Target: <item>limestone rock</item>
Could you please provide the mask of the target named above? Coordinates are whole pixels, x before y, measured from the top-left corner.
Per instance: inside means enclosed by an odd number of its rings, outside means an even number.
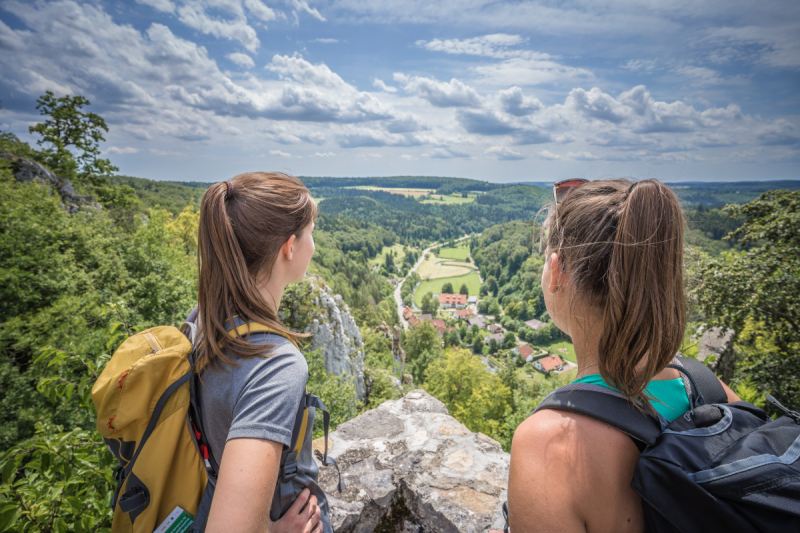
[[[330,436],[330,455],[337,460],[345,487],[341,493],[336,493],[337,477],[334,467],[320,468],[320,481],[329,496],[333,524],[336,532],[407,531],[444,532],[481,532],[503,526],[501,504],[505,501],[509,458],[497,442],[482,434],[474,433],[450,416],[442,403],[422,390],[414,390],[399,400],[389,401],[339,426]]]
[[[732,341],[734,334],[734,330],[718,327],[711,327],[704,331],[698,344],[698,360],[703,361],[710,357],[713,358],[709,366],[720,374],[724,379],[729,380],[732,374],[733,358]]]
[[[78,195],[75,191],[70,181],[62,178],[58,176],[37,162],[21,157],[6,153],[0,153],[0,158],[6,159],[10,161],[15,179],[20,182],[25,182],[36,181],[50,186],[59,193],[63,204],[66,210],[71,213],[75,212],[83,205],[91,204],[94,208],[99,206],[90,198]]]
[[[306,330],[313,335],[311,342],[311,349],[318,349],[323,353],[327,372],[339,375],[350,375],[355,379],[357,397],[363,400],[366,392],[364,377],[364,345],[361,333],[347,306],[340,295],[333,295],[328,287],[322,283],[318,283],[314,300],[314,304],[318,311]]]

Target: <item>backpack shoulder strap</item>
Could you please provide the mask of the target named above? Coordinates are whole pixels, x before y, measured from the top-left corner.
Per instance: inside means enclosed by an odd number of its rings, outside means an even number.
[[[693,405],[723,403],[727,403],[727,395],[716,375],[703,363],[695,359],[683,356],[677,356],[678,364],[672,364],[667,366],[676,369],[686,375],[689,380],[692,387]]]
[[[655,418],[639,411],[622,395],[606,388],[588,384],[573,383],[554,391],[543,400],[534,412],[544,409],[551,409],[570,412],[588,416],[608,424],[629,435],[640,450],[655,443],[662,430],[660,422]]]

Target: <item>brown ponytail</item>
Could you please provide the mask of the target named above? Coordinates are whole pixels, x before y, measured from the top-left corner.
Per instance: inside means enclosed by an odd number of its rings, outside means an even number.
[[[242,338],[229,336],[225,324],[236,316],[246,321],[254,321],[268,325],[296,344],[305,334],[291,331],[280,322],[275,309],[265,301],[257,287],[259,280],[269,277],[281,246],[293,234],[299,237],[303,229],[316,218],[316,206],[307,189],[298,178],[282,174],[254,172],[238,175],[229,181],[216,183],[209,187],[201,201],[198,244],[199,281],[198,302],[199,337],[197,341],[197,371],[216,361],[231,362],[225,353],[226,349],[244,358],[262,354],[265,346],[252,345]]]
[[[607,180],[587,183],[572,191],[549,217],[548,247],[559,254],[579,293],[603,315],[603,332],[599,345],[599,370],[605,380],[617,388],[636,404],[646,408],[644,389],[648,382],[669,363],[680,347],[685,327],[685,296],[683,290],[683,242],[684,220],[678,199],[670,189],[657,180],[646,180],[636,183],[625,180]]]

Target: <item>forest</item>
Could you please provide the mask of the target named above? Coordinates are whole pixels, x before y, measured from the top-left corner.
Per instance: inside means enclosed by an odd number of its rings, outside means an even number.
[[[0,133],[0,416],[0,531],[97,531],[110,527],[109,495],[112,489],[112,457],[97,434],[89,391],[102,366],[125,337],[156,324],[179,324],[196,301],[198,205],[207,183],[159,182],[117,175],[111,162],[101,156],[99,145],[108,129],[102,117],[88,111],[86,98],[44,94],[37,103],[43,121],[30,128],[38,143],[34,147],[8,133]],[[549,188],[526,185],[503,185],[457,178],[399,177],[391,178],[303,178],[314,196],[322,198],[311,273],[343,296],[365,341],[367,397],[357,401],[352,382],[326,373],[320,354],[309,351],[310,387],[333,407],[334,425],[419,385],[445,402],[451,413],[470,429],[488,434],[507,448],[514,430],[543,396],[569,380],[569,374],[546,377],[532,372],[509,349],[485,350],[474,329],[456,325],[443,339],[429,322],[412,328],[402,335],[403,361],[396,360],[388,330],[398,323],[392,296],[394,274],[368,264],[385,248],[399,243],[417,248],[470,233],[469,248],[483,279],[481,306],[499,316],[504,327],[533,344],[563,338],[550,323],[543,330],[531,331],[523,322],[533,318],[548,322],[539,286],[542,258],[537,242],[537,222],[551,194]],[[691,320],[684,351],[692,356],[699,331],[715,325],[733,331],[732,347],[721,361],[711,361],[742,397],[763,406],[767,392],[791,407],[800,405],[800,194],[794,182],[782,190],[760,182],[734,191],[721,185],[690,184],[678,191],[684,202],[688,226],[686,264]],[[387,192],[346,188],[355,185],[428,188],[443,194],[478,190],[475,202],[459,205],[426,204]],[[287,291],[286,324],[303,329],[312,315],[308,284],[298,284]],[[38,165],[47,179],[21,180],[22,170]]]

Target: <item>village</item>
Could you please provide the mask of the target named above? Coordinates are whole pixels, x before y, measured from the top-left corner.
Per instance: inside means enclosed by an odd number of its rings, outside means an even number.
[[[520,323],[516,332],[502,325],[500,319],[501,309],[494,307],[491,314],[481,305],[479,293],[482,282],[479,271],[470,258],[468,248],[463,238],[441,246],[434,244],[424,250],[416,263],[402,280],[396,280],[396,298],[403,328],[412,328],[427,322],[438,332],[443,346],[460,346],[471,349],[476,356],[480,356],[488,368],[494,372],[493,358],[510,353],[518,358],[517,366],[529,365],[532,369],[546,375],[555,374],[575,369],[574,352],[560,345],[557,352],[550,345],[541,346],[522,340],[519,334],[522,327],[535,332],[549,325],[535,318]],[[401,285],[407,282],[413,285],[404,299],[401,294]]]

